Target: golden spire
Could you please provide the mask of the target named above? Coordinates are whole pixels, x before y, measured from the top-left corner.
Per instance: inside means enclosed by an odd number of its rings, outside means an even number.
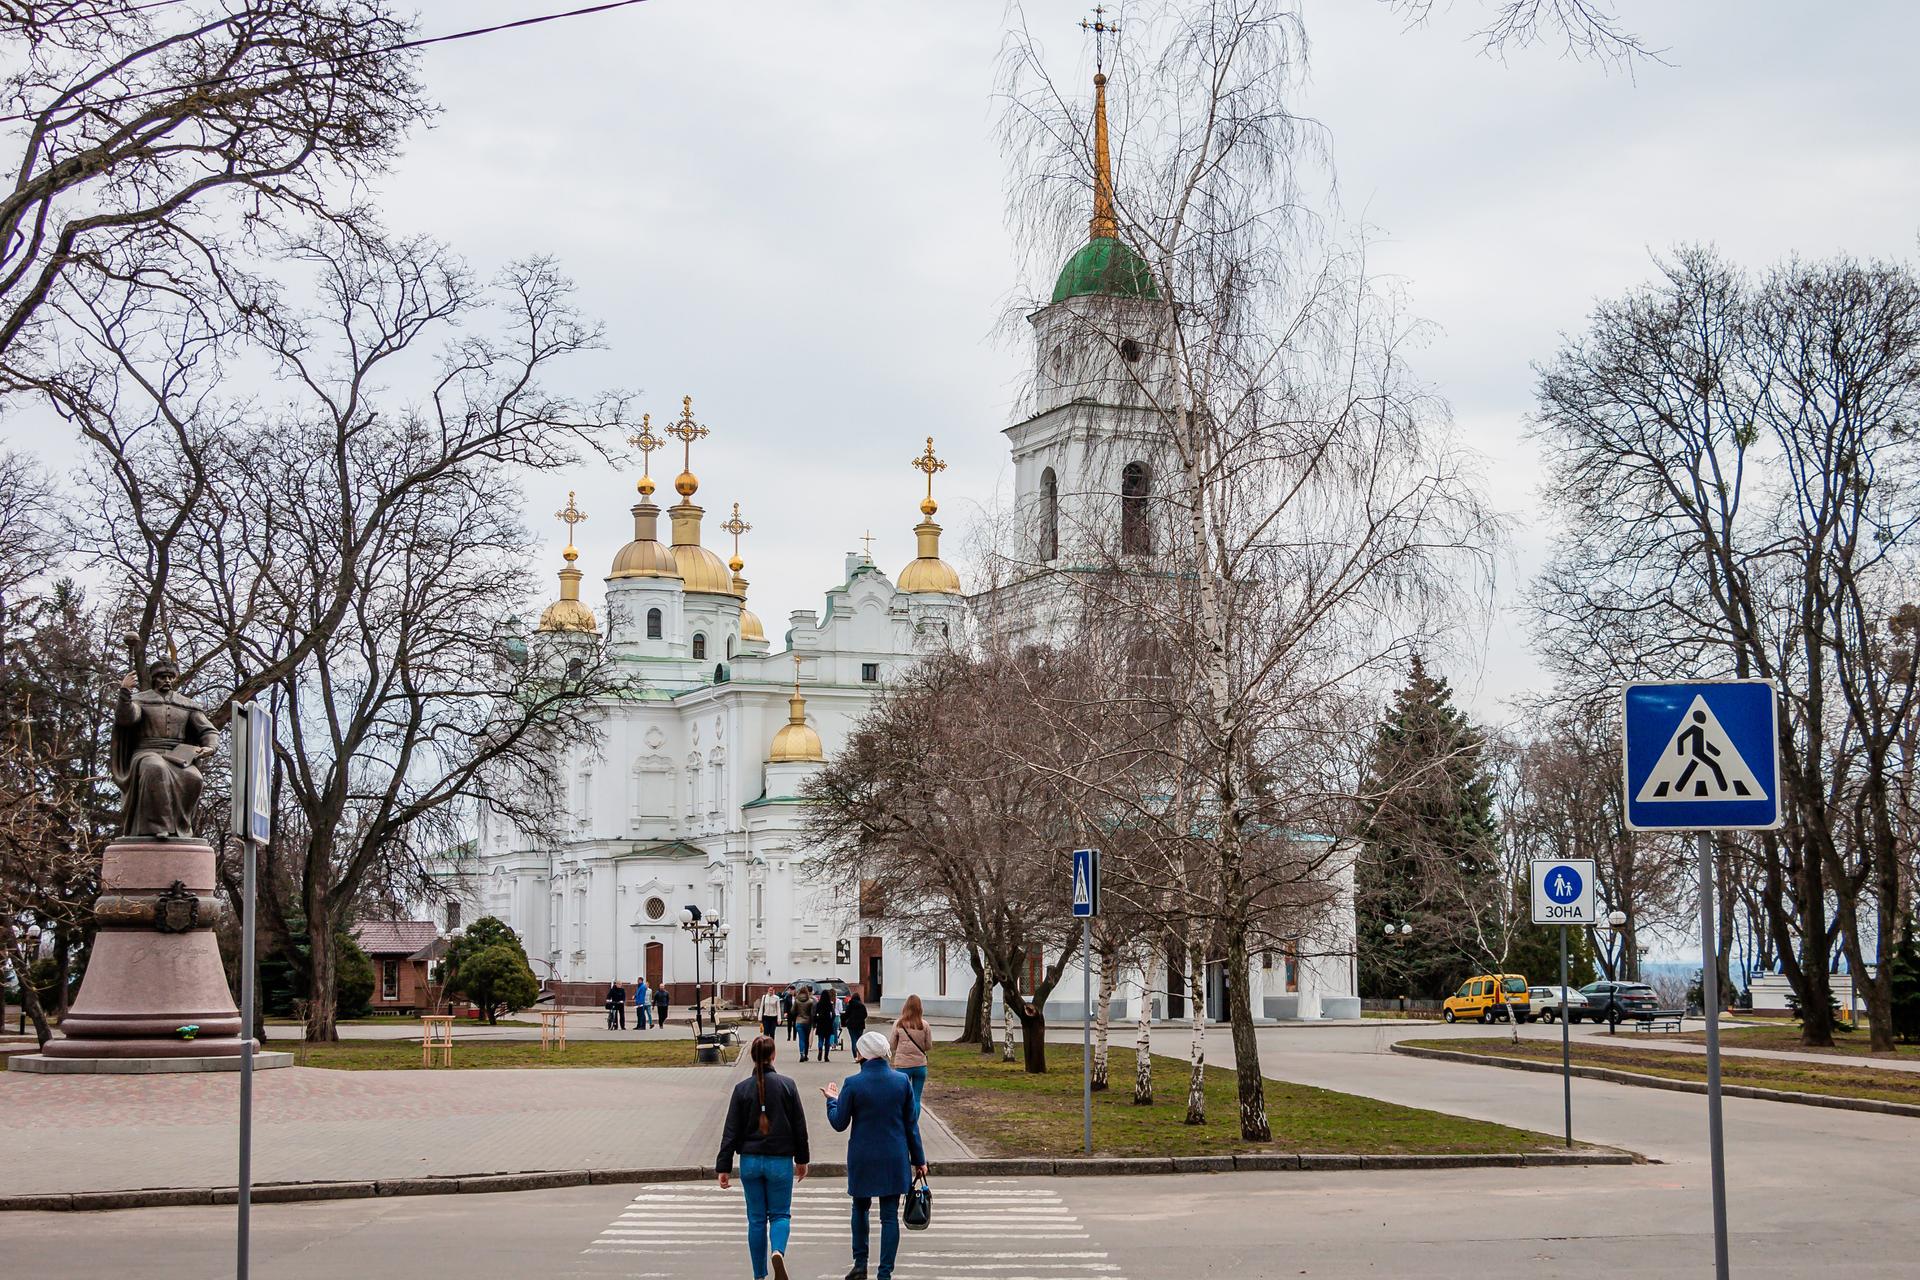
[[[650,475],[650,453],[664,447],[666,442],[650,431],[650,414],[644,414],[640,432],[628,437],[628,443],[641,451],[643,455],[643,475],[636,486],[643,500],[650,500],[656,486]]]
[[[574,491],[569,491],[568,503],[565,508],[556,513],[556,518],[566,523],[568,531],[568,544],[562,553],[570,568],[578,556],[578,552],[573,539],[574,526],[586,520],[588,516],[577,508]]]
[[[1094,140],[1094,209],[1090,224],[1090,237],[1094,239],[1115,239],[1119,235],[1114,206],[1105,91],[1107,82],[1103,69],[1104,39],[1108,34],[1118,35],[1119,23],[1105,21],[1104,6],[1095,5],[1092,21],[1082,20],[1079,26],[1095,35],[1096,53]]]
[[[681,440],[684,446],[683,459],[683,472],[675,479],[675,490],[688,503],[698,488],[698,480],[690,470],[690,452],[692,441],[709,436],[709,429],[695,421],[691,409],[691,395],[683,397],[683,410],[679,420],[665,428],[667,434]]]
[[[816,732],[805,724],[805,701],[800,692],[801,657],[796,652],[793,657],[794,667],[793,693],[789,700],[790,710],[789,722],[778,731],[773,740],[768,758],[770,763],[817,762],[824,760],[822,745]]]
[[[586,520],[588,516],[577,507],[575,491],[569,491],[568,504],[555,515],[568,526],[568,544],[562,553],[566,566],[559,572],[561,597],[543,612],[537,630],[544,632],[566,631],[595,632],[598,626],[593,614],[579,601],[579,585],[583,575],[574,565],[579,553],[574,544],[574,526]]]
[[[741,519],[739,502],[732,504],[732,514],[730,519],[721,523],[719,527],[722,531],[731,534],[733,538],[733,554],[728,565],[737,577],[744,564],[739,551],[739,541],[742,534],[751,530],[752,526]]]
[[[938,509],[932,495],[932,484],[935,473],[946,469],[947,464],[935,456],[933,440],[930,435],[926,440],[926,448],[923,454],[913,459],[910,465],[926,474],[927,480],[927,493],[919,507],[924,515],[930,519]]]

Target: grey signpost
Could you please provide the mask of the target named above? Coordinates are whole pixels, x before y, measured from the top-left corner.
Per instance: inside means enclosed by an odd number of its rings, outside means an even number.
[[[1092,1065],[1091,1032],[1093,1017],[1091,976],[1094,960],[1091,944],[1091,920],[1099,914],[1099,849],[1075,850],[1072,856],[1072,912],[1082,923],[1083,1015],[1083,1127],[1085,1152],[1089,1155],[1093,1153],[1091,1069]]]
[[[1535,859],[1530,862],[1533,923],[1560,926],[1560,1004],[1557,1013],[1563,1040],[1563,1092],[1566,1146],[1572,1146],[1570,1036],[1565,1000],[1569,983],[1568,930],[1571,926],[1594,924],[1595,861],[1591,859]]]
[[[234,704],[229,736],[232,748],[230,832],[240,840],[243,864],[242,894],[240,1010],[244,1043],[240,1066],[237,1208],[236,1277],[245,1280],[249,1274],[253,1041],[255,1002],[256,867],[259,849],[271,835],[271,783],[273,763],[273,717],[269,710],[257,703]]]
[[[1708,1119],[1716,1277],[1727,1280],[1729,1264],[1715,937],[1715,871],[1709,832],[1779,828],[1778,693],[1769,680],[1630,683],[1623,692],[1623,776],[1626,824],[1630,830],[1694,831],[1698,864],[1702,962],[1701,987],[1706,1029]]]

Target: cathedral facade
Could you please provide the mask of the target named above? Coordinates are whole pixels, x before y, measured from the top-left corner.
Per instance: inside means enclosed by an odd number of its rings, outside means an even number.
[[[916,557],[891,579],[866,556],[849,555],[822,611],[795,611],[777,652],[746,603],[738,510],[718,527],[736,538],[730,564],[704,546],[691,447],[704,434],[688,402],[666,431],[684,450],[665,542],[650,475],[640,479],[633,538],[615,557],[604,582],[605,628],[581,599],[571,544],[557,599],[542,615],[533,645],[604,644],[644,687],[641,695],[600,706],[600,741],[575,749],[561,837],[538,840],[484,811],[470,852],[449,867],[446,882],[466,916],[495,915],[519,933],[538,976],[569,1003],[599,1004],[610,982],[666,984],[683,1004],[700,983],[737,1002],[798,979],[839,979],[884,1009],[918,993],[931,1012],[959,1013],[973,976],[966,955],[913,955],[889,946],[883,920],[864,917],[857,886],[817,884],[809,874],[802,784],[847,737],[885,681],[969,623],[1039,643],[1068,626],[1064,578],[1093,564],[1154,555],[1153,497],[1175,470],[1152,405],[1160,311],[1150,271],[1116,234],[1106,160],[1103,78],[1096,81],[1096,190],[1089,240],[1063,267],[1049,303],[1029,317],[1034,337],[1031,402],[1006,432],[1014,468],[1018,569],[969,596],[939,550],[933,441],[913,464],[927,475]],[[1350,865],[1334,858],[1341,905],[1293,952],[1266,952],[1244,976],[1208,971],[1208,1009],[1221,1010],[1228,982],[1246,981],[1256,1014],[1280,1018],[1358,1015]],[[1165,962],[1122,978],[1114,1014],[1136,1017],[1145,998],[1162,1017],[1186,1014],[1183,977]],[[724,936],[698,949],[679,921],[687,904],[727,923]],[[1077,1017],[1078,972],[1062,981],[1047,1012]],[[647,424],[632,441],[646,456],[666,445]]]

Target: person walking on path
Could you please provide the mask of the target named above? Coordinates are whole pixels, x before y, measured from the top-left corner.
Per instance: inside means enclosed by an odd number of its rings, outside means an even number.
[[[834,1006],[834,992],[829,988],[819,992],[814,1000],[812,1013],[814,1034],[819,1061],[829,1061],[837,1019]]]
[[[758,1036],[749,1048],[753,1074],[733,1087],[716,1166],[719,1187],[728,1189],[735,1153],[740,1157],[740,1181],[746,1202],[749,1252],[755,1280],[766,1280],[770,1271],[775,1280],[789,1280],[785,1257],[789,1241],[793,1184],[806,1178],[810,1156],[805,1116],[794,1081],[773,1071],[776,1043],[772,1036]]]
[[[655,988],[653,997],[657,1023],[659,1027],[663,1028],[667,1025],[670,1007],[670,995],[664,982],[659,986]]]
[[[626,1021],[625,1009],[626,1005],[626,990],[616,981],[610,983],[606,999],[607,1017],[607,1029],[625,1029]]]
[[[868,1010],[856,988],[847,998],[842,1011],[842,1022],[848,1043],[856,1043],[860,1036],[864,1034],[868,1017]]]
[[[771,1039],[775,1037],[780,1015],[780,999],[770,987],[762,996],[758,1002],[757,1010],[763,1036]]]
[[[917,1122],[928,1071],[928,1057],[933,1041],[933,1034],[925,1022],[921,999],[915,994],[908,997],[895,1021],[890,1038],[890,1059],[894,1068],[907,1077],[912,1089],[915,1117]]]
[[[652,994],[644,976],[637,981],[634,992],[634,1017],[636,1030],[648,1029],[651,1024]]]
[[[926,1161],[913,1109],[912,1089],[906,1078],[889,1065],[887,1039],[874,1031],[861,1036],[854,1049],[860,1069],[843,1083],[823,1087],[829,1122],[836,1131],[850,1131],[847,1150],[848,1191],[852,1201],[851,1227],[853,1264],[844,1280],[868,1280],[871,1203],[879,1198],[882,1218],[880,1258],[875,1280],[892,1279],[899,1240],[899,1206],[915,1178],[927,1174]]]
[[[793,1010],[795,989],[790,985],[781,991],[780,996],[781,1019],[787,1030],[787,1040],[792,1041],[796,1039],[796,1028]]]
[[[793,1000],[794,1015],[797,1026],[800,1061],[805,1062],[809,1060],[810,1041],[812,1021],[813,1002],[811,992],[805,988],[796,988]]]

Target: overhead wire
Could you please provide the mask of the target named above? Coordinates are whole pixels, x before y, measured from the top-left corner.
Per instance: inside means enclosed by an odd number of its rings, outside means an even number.
[[[607,0],[597,4],[434,36],[421,37],[372,48],[285,65],[268,67],[213,78],[112,96],[74,105],[97,109],[147,98],[207,89],[240,82],[254,76],[335,65],[390,53],[414,49],[620,9],[643,3],[648,0]],[[37,111],[0,115],[0,124],[37,119]],[[181,2],[177,0],[153,0],[151,7]]]

